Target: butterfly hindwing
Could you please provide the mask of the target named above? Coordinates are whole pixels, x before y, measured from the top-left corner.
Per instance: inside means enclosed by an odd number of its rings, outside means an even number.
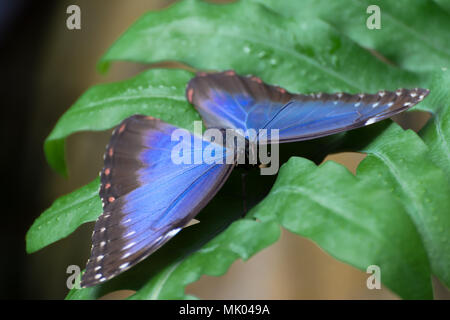
[[[171,135],[177,128],[154,118],[136,115],[125,120],[115,129],[105,154],[104,167],[101,173],[101,187],[99,193],[103,203],[103,213],[96,222],[92,239],[93,244],[90,258],[82,279],[82,286],[91,286],[109,279],[134,265],[155,251],[171,238],[199,212],[220,188],[233,168],[233,164],[207,163],[175,164],[171,158],[172,150],[177,141],[172,141]],[[191,141],[186,147],[185,152],[194,152],[194,140],[199,140],[202,149],[210,143],[189,133]]]
[[[372,94],[358,94],[338,93],[332,94],[320,93],[307,95],[303,94],[292,94],[282,88],[265,84],[258,78],[250,76],[246,77],[238,75],[232,71],[210,74],[200,73],[189,82],[186,91],[187,98],[196,108],[200,113],[207,127],[243,129],[241,130],[253,129],[257,131],[261,129],[279,129],[279,142],[286,142],[312,139],[368,125],[390,117],[407,109],[422,101],[429,91],[425,89],[400,89],[394,92],[382,91]],[[267,140],[271,140],[268,135]]]

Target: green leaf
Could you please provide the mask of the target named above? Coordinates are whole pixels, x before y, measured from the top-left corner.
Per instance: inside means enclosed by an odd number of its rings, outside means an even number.
[[[427,125],[420,133],[424,141],[430,149],[429,155],[433,162],[445,171],[447,179],[450,181],[450,89],[450,71],[444,70],[435,75],[434,81],[432,87],[433,88],[428,99],[428,103],[424,105],[425,110],[432,112],[433,116]]]
[[[242,215],[242,204],[240,196],[241,184],[241,174],[240,170],[234,170],[226,184],[198,216],[200,223],[184,229],[175,237],[155,253],[128,271],[109,281],[92,288],[72,289],[66,299],[96,299],[112,291],[123,289],[130,289],[139,291],[132,299],[149,299],[153,298],[164,299],[183,299],[192,297],[184,295],[184,287],[189,283],[196,281],[201,275],[206,274],[218,276],[224,273],[235,260],[240,259],[246,260],[256,253],[277,240],[280,234],[280,229],[277,224],[270,222],[264,223],[245,218],[237,221]],[[258,171],[248,172],[247,182],[249,187],[247,197],[248,204],[252,205],[260,201],[268,192],[275,176],[260,176]]]
[[[450,2],[447,0],[434,0],[434,2],[436,2],[439,6],[445,10],[450,14]]]
[[[64,158],[64,144],[66,137],[73,133],[81,131],[99,131],[112,128],[129,116],[136,114],[150,115],[162,119],[167,122],[190,130],[195,120],[200,120],[198,113],[185,99],[185,87],[192,75],[189,71],[179,70],[153,69],[142,73],[135,77],[121,82],[97,85],[91,88],[79,98],[75,104],[68,109],[58,121],[51,133],[46,139],[44,148],[47,159],[51,166],[60,173],[66,174],[66,170]]]
[[[446,285],[450,287],[450,255],[449,244],[450,216],[447,211],[450,206],[450,186],[444,172],[432,162],[429,156],[430,150],[420,138],[411,130],[404,132],[396,124],[388,128],[382,135],[361,151],[369,153],[369,156],[365,158],[358,168],[358,175],[370,182],[372,188],[388,190],[400,199],[416,226],[421,236],[429,257],[433,273],[439,277]]]
[[[224,274],[232,264],[238,259],[247,260],[256,253],[277,241],[280,234],[280,229],[276,223],[270,222],[259,222],[247,219],[242,219],[231,224],[226,230],[193,254],[183,259],[179,259],[172,262],[159,271],[153,274],[149,278],[141,277],[141,282],[145,284],[130,299],[134,300],[139,299],[188,299],[192,298],[184,293],[185,286],[198,280],[202,275],[219,276]],[[90,299],[95,299],[101,297],[104,293],[102,289],[103,284],[92,288],[76,289],[72,289],[66,298],[71,300]],[[114,287],[113,291],[121,288],[120,284]]]
[[[319,0],[286,1],[270,0],[253,0],[257,2],[263,3],[281,14],[299,19],[313,15],[319,17],[363,47],[375,50],[397,66],[414,71],[427,71],[450,65],[450,14],[439,7],[435,2],[426,0],[341,0],[337,1]],[[381,13],[381,29],[369,29],[365,23],[371,14],[365,12],[370,5],[378,5]],[[447,0],[439,1],[446,9],[450,7]]]
[[[347,133],[344,140],[339,147],[340,151],[357,150],[370,154],[358,167],[358,175],[372,181],[373,188],[389,190],[398,197],[415,223],[425,245],[432,268],[432,272],[448,286],[450,286],[450,252],[448,244],[450,240],[446,230],[450,230],[450,216],[447,211],[450,206],[449,161],[447,139],[450,120],[448,116],[449,108],[449,98],[448,74],[443,75],[437,74],[431,88],[430,97],[416,107],[417,109],[432,112],[433,118],[422,132],[423,141],[412,131],[403,132],[397,125],[387,127],[382,123]],[[375,135],[379,136],[373,141]]]
[[[379,85],[385,88],[395,84],[407,84],[410,78],[418,83],[418,78],[382,63],[328,26],[315,19],[307,19],[311,12],[320,12],[320,16],[335,28],[342,26],[340,31],[365,46],[375,49],[389,48],[381,52],[405,68],[426,70],[447,64],[450,59],[450,50],[441,39],[450,37],[448,32],[436,29],[439,24],[430,24],[427,19],[419,19],[422,10],[445,25],[450,22],[434,3],[417,2],[415,7],[403,2],[394,3],[385,1],[379,3],[385,20],[383,32],[370,31],[365,24],[367,16],[357,12],[368,7],[365,2],[350,6],[348,1],[337,2],[311,1],[284,2],[262,1],[285,16],[292,15],[302,19],[292,20],[268,11],[260,6],[241,1],[227,6],[218,6],[196,1],[183,1],[162,12],[147,14],[128,30],[112,47],[102,59],[104,63],[113,60],[126,60],[154,62],[166,59],[180,60],[201,69],[218,68],[222,69],[233,68],[242,73],[255,73],[267,81],[273,81],[281,85],[288,79],[287,87],[302,91],[334,90],[369,90]],[[444,268],[449,261],[445,258],[439,261],[438,252],[442,247],[429,238],[431,234],[423,233],[431,257],[434,271],[447,282],[448,276]],[[416,207],[409,210],[422,232],[428,227],[420,227],[420,218],[427,209],[419,204],[421,198],[415,200]],[[257,54],[262,52],[263,57],[270,51],[269,63],[264,59],[256,59]],[[337,14],[337,6],[345,6],[343,14]],[[300,75],[302,71],[310,76],[306,82]],[[415,191],[408,194],[407,201],[412,201]],[[407,47],[419,52],[419,54],[409,54]],[[387,82],[395,73],[396,81]],[[410,22],[412,16],[418,17],[418,21]],[[231,36],[232,29],[233,41],[223,41]],[[220,59],[210,50],[220,53]],[[439,179],[441,184],[446,187],[444,179]],[[183,43],[183,49],[177,48],[179,43]],[[358,84],[348,79],[359,79]],[[231,54],[242,50],[243,54]],[[162,26],[166,32],[159,32]],[[142,41],[143,35],[149,41]],[[373,42],[362,43],[366,39]],[[339,20],[331,21],[332,16]],[[439,199],[438,204],[446,203]],[[349,19],[353,15],[358,19]],[[430,224],[429,218],[423,218]],[[152,50],[155,45],[159,50]],[[439,238],[436,233],[432,237]],[[400,32],[393,31],[400,28]],[[294,79],[288,77],[293,74]]]
[[[219,276],[224,274],[235,260],[240,259],[245,261],[253,255],[274,242],[278,239],[280,232],[280,228],[274,223],[265,223],[243,219],[232,224],[229,228],[186,259],[170,265],[149,281],[131,298],[136,299],[181,299],[185,298],[184,288],[187,285],[198,280],[201,275]]]
[[[217,275],[223,274],[234,259],[247,257],[275,241],[278,233],[271,231],[269,239],[261,240],[261,235],[266,235],[270,231],[255,228],[275,228],[265,223],[277,223],[289,230],[311,239],[333,256],[362,270],[373,264],[381,267],[383,284],[405,299],[431,298],[430,261],[438,261],[438,267],[448,265],[448,249],[440,237],[445,235],[440,231],[448,222],[446,191],[447,183],[437,176],[443,174],[426,157],[426,147],[414,133],[392,125],[379,136],[376,141],[365,148],[369,155],[361,164],[355,177],[343,167],[330,161],[318,168],[308,160],[294,157],[281,169],[275,185],[268,196],[248,214],[246,219],[237,221],[224,231],[205,245],[187,246],[186,235],[190,232],[202,238],[205,231],[186,228],[172,247],[161,248],[160,256],[150,257],[141,268],[144,272],[135,270],[128,274],[126,279],[116,282],[108,288],[103,286],[103,291],[87,289],[71,293],[71,298],[97,298],[109,290],[130,289],[130,279],[142,279],[132,288],[139,291],[133,298],[184,298],[182,287],[197,280],[202,274]],[[212,205],[201,215],[210,219],[235,211],[233,202],[214,199]],[[411,145],[411,152],[406,154],[397,152],[404,145]],[[418,182],[404,188],[404,183],[411,183],[412,175],[420,176]],[[149,273],[149,266],[162,261],[161,267]],[[421,216],[422,203],[426,204],[429,215]],[[176,253],[171,260],[164,260],[166,252]],[[225,185],[228,190],[236,189],[236,178],[231,185]],[[253,180],[253,186],[248,190],[255,190],[257,184],[269,185]],[[204,228],[211,225],[211,221],[201,219]],[[419,184],[429,185],[430,191],[423,190]],[[422,167],[430,176],[424,176],[420,171]],[[441,253],[440,260],[433,254],[437,251]],[[231,252],[245,252],[238,257]],[[262,241],[263,247],[257,247],[258,241]],[[196,254],[185,254],[200,249]],[[257,217],[261,222],[249,220]],[[219,198],[228,192],[219,193]]]
[[[364,271],[370,263],[381,266],[383,284],[404,298],[431,298],[430,273],[435,273],[448,287],[450,265],[448,245],[449,215],[449,148],[449,77],[440,76],[434,79],[430,96],[415,108],[434,112],[434,119],[421,133],[422,140],[412,132],[406,132],[386,122],[316,141],[282,145],[282,160],[294,155],[312,157],[314,150],[320,150],[315,159],[319,163],[323,153],[339,148],[366,152],[370,155],[360,164],[356,178],[341,166],[329,162],[319,167],[304,159],[292,158],[281,170],[275,186],[268,196],[243,219],[233,222],[241,216],[239,172],[233,174],[224,187],[199,216],[200,224],[187,228],[149,258],[123,274],[95,288],[72,290],[66,298],[75,299],[97,298],[112,290],[133,289],[138,291],[134,298],[193,298],[184,294],[184,287],[204,274],[222,275],[234,260],[247,258],[277,240],[280,225],[315,241],[331,255]],[[101,60],[100,67],[104,69],[113,60],[127,60],[151,63],[168,60],[178,60],[200,69],[214,70],[233,69],[242,74],[252,73],[271,83],[280,85],[294,92],[333,91],[370,91],[421,86],[428,87],[430,76],[422,71],[448,64],[448,28],[435,27],[448,25],[434,3],[414,0],[414,7],[401,0],[395,3],[382,2],[382,30],[369,30],[365,29],[365,2],[343,0],[330,2],[316,1],[243,1],[227,5],[215,5],[193,0],[176,3],[166,10],[145,14],[114,44]],[[45,151],[50,164],[60,172],[65,172],[64,155],[64,139],[71,133],[83,130],[105,130],[117,125],[121,120],[134,113],[148,114],[188,129],[199,116],[185,100],[184,89],[192,74],[186,71],[168,70],[150,70],[130,80],[97,86],[85,93],[60,120],[46,142]],[[90,185],[60,199],[37,220],[27,235],[27,250],[32,252],[67,235],[84,222],[93,220],[99,215],[98,179]],[[264,199],[275,177],[260,177],[256,175],[249,178],[250,207]],[[376,50],[402,68],[386,64],[361,46]],[[334,17],[339,6],[344,6],[341,16]],[[402,5],[410,6],[403,12],[398,8]],[[267,7],[253,2],[263,2]]]
[[[292,157],[281,169],[276,182],[270,193],[251,213],[263,221],[277,221],[288,230],[311,239],[331,255],[364,271],[371,265],[378,265],[381,270],[381,278],[384,284],[401,296],[408,299],[423,299],[432,297],[428,260],[419,235],[413,223],[401,204],[386,190],[374,188],[368,180],[351,174],[346,168],[328,160],[324,165],[317,167],[311,162],[305,159]]]
[[[81,225],[87,222],[95,221],[102,212],[101,202],[98,193],[100,184],[99,177],[92,182],[85,186],[67,195],[61,197],[54,202],[47,210],[42,213],[40,217],[36,219],[26,234],[26,249],[29,254],[41,249],[46,246],[69,235]]]
[[[245,0],[226,5],[217,5],[195,0],[187,0],[176,3],[164,11],[147,13],[123,34],[101,59],[102,70],[112,61],[121,60],[153,63],[166,60],[175,60],[191,65],[198,69],[213,70],[233,69],[242,74],[255,74],[267,82],[277,84],[295,92],[333,91],[340,90],[353,92],[360,91],[373,92],[382,89],[395,89],[399,86],[415,86],[423,77],[385,64],[372,56],[369,52],[318,19],[305,17],[297,20],[285,17],[260,5]]]

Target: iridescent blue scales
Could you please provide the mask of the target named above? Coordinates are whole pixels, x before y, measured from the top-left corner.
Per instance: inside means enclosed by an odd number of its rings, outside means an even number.
[[[99,193],[103,203],[103,212],[96,222],[92,239],[92,251],[81,283],[83,287],[92,286],[112,278],[133,266],[161,247],[191,221],[219,190],[233,169],[235,164],[214,164],[209,163],[191,164],[175,164],[171,158],[171,152],[177,142],[172,141],[171,136],[176,127],[151,117],[136,115],[125,120],[116,128],[106,149],[104,167],[101,173],[101,187]],[[368,125],[390,117],[412,107],[424,99],[429,91],[425,89],[400,89],[393,92],[381,91],[374,94],[320,93],[306,95],[302,94],[291,94],[282,88],[265,84],[257,77],[242,77],[231,70],[219,73],[199,73],[189,83],[186,90],[187,98],[199,112],[207,128],[232,129],[278,129],[280,143],[312,139]],[[190,133],[191,147],[190,152],[194,153],[195,139],[204,148],[212,143]],[[258,135],[256,139],[271,139],[270,134],[266,137]],[[235,151],[226,150],[223,155]]]
[[[187,98],[194,105],[201,115],[206,127],[244,129],[279,129],[280,142],[287,142],[313,139],[356,128],[371,124],[390,117],[412,107],[425,98],[429,91],[425,89],[417,88],[411,90],[405,89],[399,89],[394,92],[383,91],[373,94],[355,94],[341,93],[291,94],[282,88],[265,84],[259,78],[251,76],[247,77],[240,76],[232,71],[210,74],[200,73],[189,82],[187,89]]]
[[[220,188],[232,170],[233,165],[224,164],[176,164],[171,161],[171,151],[177,142],[171,140],[171,133],[178,128],[151,117],[136,115],[123,121],[116,129],[106,150],[103,170],[101,172],[101,187],[99,192],[103,205],[103,213],[96,222],[93,234],[91,255],[82,278],[81,286],[90,286],[106,281],[134,265],[155,251],[181,230],[206,204]],[[202,139],[190,134],[192,148],[195,144],[193,140]],[[209,143],[201,140],[202,147]]]

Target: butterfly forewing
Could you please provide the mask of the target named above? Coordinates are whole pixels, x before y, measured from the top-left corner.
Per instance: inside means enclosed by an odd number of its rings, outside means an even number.
[[[105,154],[104,167],[101,173],[101,187],[99,193],[103,203],[103,213],[96,222],[92,239],[92,251],[81,283],[83,287],[91,286],[109,279],[131,267],[155,251],[171,238],[199,212],[220,188],[233,168],[233,164],[219,163],[174,163],[171,158],[172,149],[177,142],[172,140],[171,135],[177,128],[154,118],[136,115],[125,120],[115,129]],[[205,146],[211,143],[189,133],[191,141],[188,145],[190,149],[185,152],[194,152],[194,140],[200,140],[200,145]]]
[[[246,77],[238,75],[232,71],[217,73],[200,73],[189,82],[186,91],[187,98],[194,105],[201,115],[207,127],[243,129],[245,131],[249,129],[279,129],[279,142],[286,142],[312,139],[368,125],[390,117],[412,107],[424,99],[429,91],[425,89],[418,88],[412,89],[400,89],[394,92],[382,91],[372,94],[325,93],[307,94],[293,94],[280,87],[265,84],[258,78],[251,76]],[[271,140],[269,136],[264,138]]]

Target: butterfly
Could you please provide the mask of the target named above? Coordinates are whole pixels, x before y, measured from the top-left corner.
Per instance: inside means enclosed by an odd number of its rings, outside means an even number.
[[[92,239],[91,255],[81,282],[81,287],[89,287],[108,280],[137,264],[157,250],[173,237],[199,213],[221,188],[236,164],[224,161],[176,164],[172,159],[172,152],[179,142],[173,141],[172,136],[179,128],[149,116],[134,115],[121,122],[114,131],[106,150],[99,194],[103,204],[103,212],[95,223]],[[250,129],[278,129],[278,143],[312,139],[365,126],[383,120],[410,108],[424,99],[430,91],[426,89],[399,89],[394,92],[380,91],[374,94],[323,93],[307,94],[293,94],[280,87],[267,84],[255,76],[241,76],[232,71],[214,73],[199,72],[187,85],[186,98],[199,112],[206,128],[230,129],[246,131]],[[215,160],[223,160],[232,152],[235,160],[236,150],[188,132],[184,152],[191,156],[198,148],[203,149],[213,146],[224,149],[215,155]],[[264,139],[270,143],[274,143],[269,132],[246,139]]]

